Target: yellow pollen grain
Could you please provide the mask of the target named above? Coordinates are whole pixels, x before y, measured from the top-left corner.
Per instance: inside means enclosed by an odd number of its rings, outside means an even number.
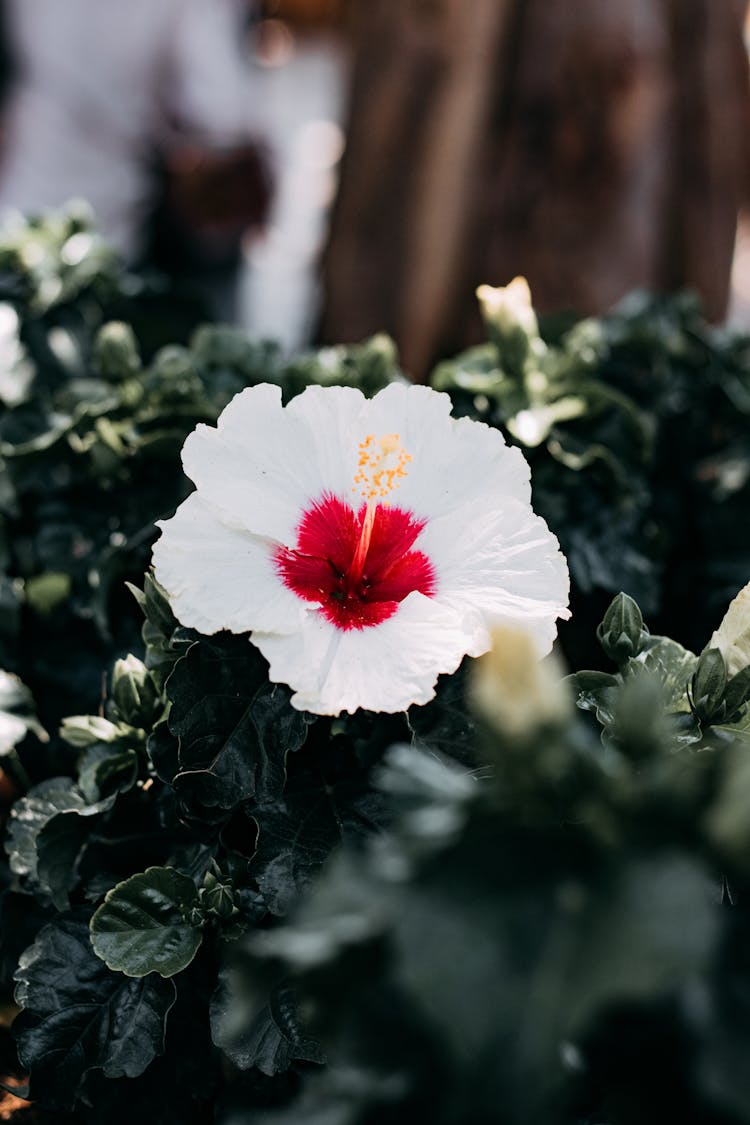
[[[399,433],[381,435],[377,440],[373,434],[367,435],[358,448],[357,471],[354,477],[352,491],[356,492],[369,501],[384,499],[395,489],[400,487],[401,480],[407,476],[407,467],[412,458],[403,447]]]

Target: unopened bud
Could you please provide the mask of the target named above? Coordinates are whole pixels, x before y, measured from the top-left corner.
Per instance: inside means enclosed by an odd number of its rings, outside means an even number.
[[[97,334],[94,346],[94,360],[96,369],[103,378],[112,381],[124,380],[136,374],[140,369],[141,365],[138,347],[135,335],[131,327],[123,322],[114,321],[104,325]]]
[[[707,648],[701,655],[690,686],[691,707],[697,719],[705,724],[716,718],[725,719],[724,695],[727,684],[727,671],[724,659],[718,648]]]
[[[205,877],[203,885],[199,892],[200,904],[204,913],[210,913],[223,921],[229,920],[235,912],[236,906],[234,892],[231,884],[220,881],[212,873],[208,872]]]
[[[479,286],[476,293],[485,322],[503,336],[508,336],[520,329],[526,336],[534,337],[538,336],[538,321],[532,305],[530,288],[526,279],[518,275],[506,287]]]
[[[572,700],[563,679],[564,671],[554,655],[540,661],[533,641],[529,634],[517,628],[501,627],[493,631],[493,648],[473,664],[470,693],[478,711],[490,727],[508,738],[523,739],[530,737],[540,728],[563,725],[572,713]]]
[[[133,727],[146,728],[150,726],[154,718],[160,702],[154,681],[143,663],[130,653],[126,658],[116,661],[113,672],[111,695],[120,717]]]
[[[498,350],[500,365],[504,371],[520,380],[524,378],[528,359],[533,354],[545,350],[539,335],[537,318],[532,306],[529,285],[524,277],[516,277],[505,287],[480,286],[476,293],[490,338]]]
[[[627,659],[635,657],[640,651],[645,630],[641,613],[637,603],[627,595],[621,592],[614,598],[606,612],[603,620],[597,630],[597,636],[606,655],[619,664],[623,664]]]

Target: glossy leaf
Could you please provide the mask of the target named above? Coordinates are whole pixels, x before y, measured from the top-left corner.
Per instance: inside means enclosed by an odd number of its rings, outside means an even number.
[[[175,985],[156,976],[137,980],[110,972],[91,950],[87,919],[77,914],[64,915],[42,929],[34,944],[23,954],[17,973],[16,1001],[24,1009],[14,1025],[20,1060],[30,1072],[32,1096],[48,1107],[69,1109],[84,1091],[87,1074],[98,1067],[110,1078],[138,1076],[163,1049],[166,1017],[175,1000]]]
[[[284,915],[289,911],[335,849],[344,841],[355,842],[379,830],[387,818],[388,803],[382,794],[370,789],[358,779],[345,780],[333,786],[320,779],[311,780],[309,786],[286,794],[275,802],[257,806],[252,812],[259,828],[258,848],[250,867],[269,910],[275,914]]]
[[[220,640],[204,639],[194,645],[173,671],[166,686],[171,705],[168,722],[171,732],[179,738],[179,771],[175,784],[180,792],[196,792],[202,804],[228,809],[245,800],[266,801],[281,794],[285,783],[287,753],[298,750],[307,737],[307,725],[303,714],[291,707],[289,688],[268,682],[266,662],[244,637],[227,637]]]
[[[62,777],[49,779],[32,788],[26,796],[14,804],[11,814],[6,849],[10,858],[11,869],[17,874],[27,876],[34,880],[38,877],[38,860],[37,847],[40,834],[47,824],[59,814],[73,813],[81,818],[97,816],[111,807],[115,799],[115,795],[90,804],[79,789],[70,779]]]
[[[192,960],[201,944],[202,930],[190,920],[190,915],[198,903],[198,894],[193,881],[173,868],[150,867],[147,871],[130,877],[110,890],[91,920],[91,940],[94,951],[110,968],[134,977],[142,977],[155,972],[164,977],[170,977],[183,970]]]

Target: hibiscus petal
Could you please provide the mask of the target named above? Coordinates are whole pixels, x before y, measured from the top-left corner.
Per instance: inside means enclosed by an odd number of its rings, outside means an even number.
[[[195,492],[177,510],[173,518],[158,524],[163,533],[152,550],[156,577],[167,591],[172,609],[179,621],[208,635],[224,629],[239,633],[258,628],[291,633],[300,628],[306,612],[304,603],[283,585],[276,572],[272,556],[273,547],[266,541],[246,531],[228,527],[218,518],[213,507]]]
[[[566,562],[545,522],[526,505],[511,497],[498,497],[485,495],[447,516],[430,521],[418,541],[418,545],[434,562],[437,579],[436,599],[466,614],[476,634],[481,621],[489,629],[498,625],[518,626],[526,629],[535,637],[541,656],[550,650],[556,634],[556,618],[568,618],[569,575]],[[472,655],[480,655],[477,651],[467,650]]]
[[[498,497],[509,494],[528,504],[530,500],[529,466],[520,451],[507,445],[500,432],[482,423],[467,419],[455,419],[450,416],[451,402],[446,394],[436,392],[427,387],[392,384],[379,393],[372,401],[365,421],[368,431],[376,434],[397,431],[403,447],[411,456],[406,477],[393,497],[394,502],[412,511],[419,517],[433,518],[459,509],[474,499],[478,493],[494,493]]]
[[[414,703],[423,704],[432,699],[438,674],[454,672],[466,652],[467,638],[465,625],[458,613],[419,593],[411,593],[400,605],[395,615],[376,627],[359,630],[340,631],[319,613],[310,613],[299,634],[292,636],[255,632],[252,639],[269,662],[271,681],[289,683],[296,691],[291,701],[297,708],[320,714],[336,714],[361,708],[392,713],[405,710]]]
[[[222,514],[225,522],[288,545],[292,544],[303,509],[325,493],[351,493],[357,450],[358,419],[367,402],[361,393],[351,388],[309,388],[282,409],[280,387],[264,384],[241,391],[224,410],[215,428],[200,424],[188,438],[182,452],[183,467],[204,498]]]

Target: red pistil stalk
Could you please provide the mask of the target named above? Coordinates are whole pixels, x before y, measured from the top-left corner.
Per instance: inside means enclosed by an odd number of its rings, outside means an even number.
[[[371,540],[377,506],[376,499],[369,499],[367,504],[358,542],[348,573],[349,578],[352,584],[358,583],[363,574],[365,563]]]

